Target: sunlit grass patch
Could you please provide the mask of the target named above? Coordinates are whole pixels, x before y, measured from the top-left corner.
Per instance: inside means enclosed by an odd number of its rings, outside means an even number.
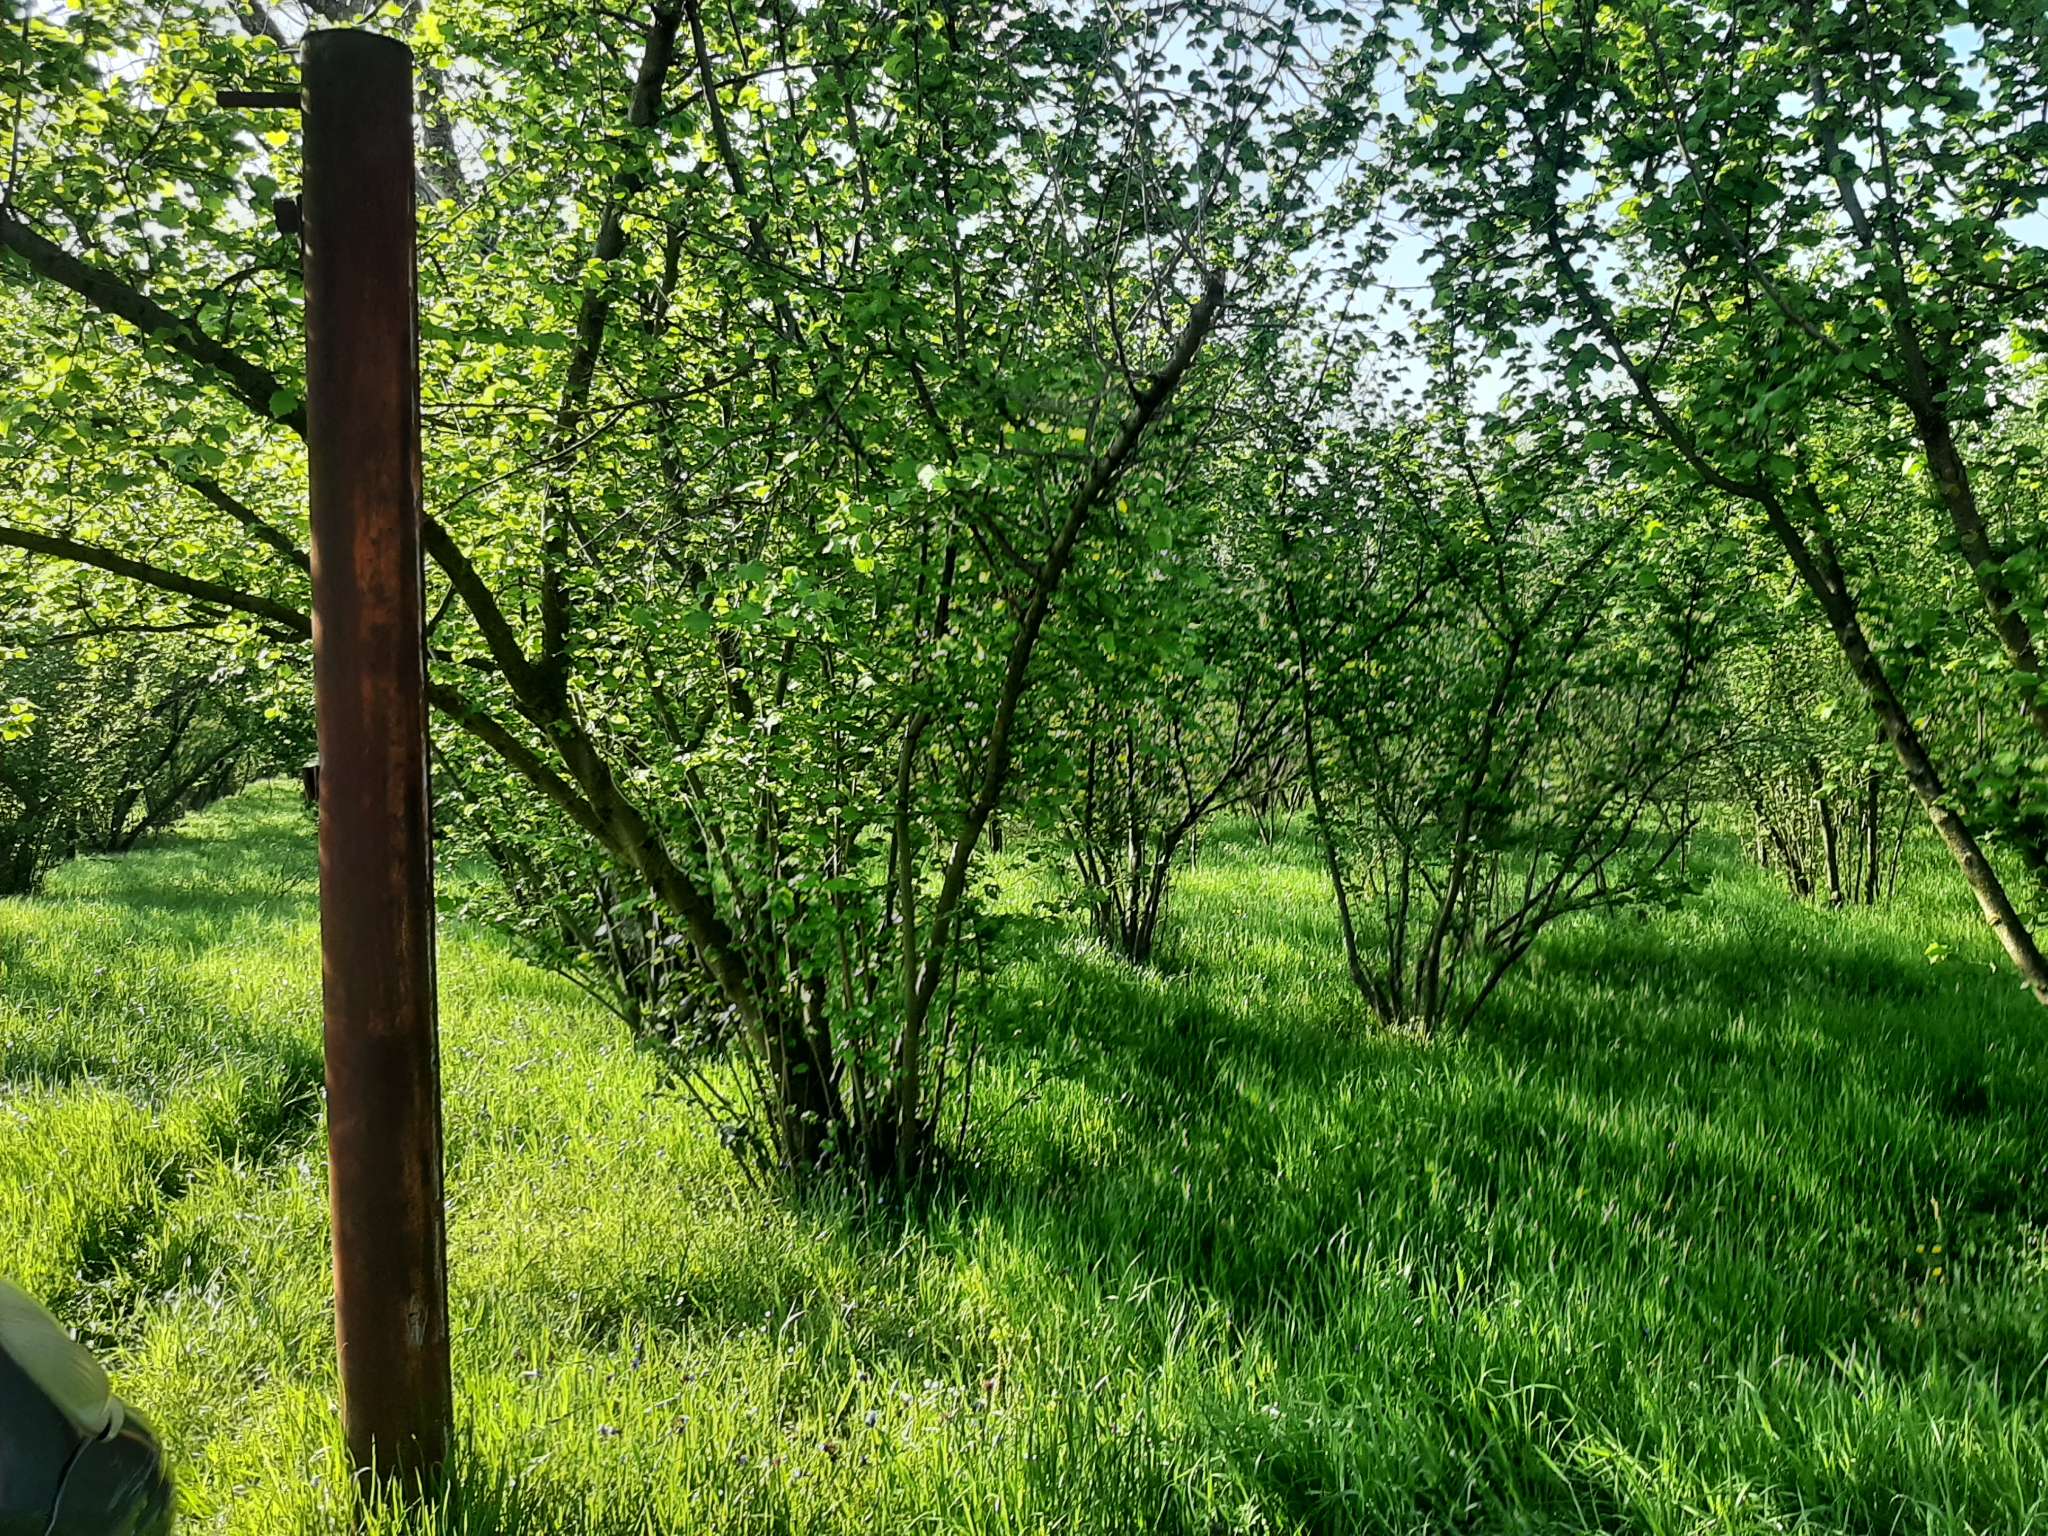
[[[451,921],[441,944],[455,1346],[464,1443],[442,1528],[461,1531],[1464,1532],[2022,1532],[2048,1523],[2048,1042],[1938,871],[1874,914],[1800,909],[1728,856],[1692,908],[1561,926],[1475,1030],[1427,1043],[1375,1029],[1345,983],[1322,884],[1305,848],[1213,837],[1175,895],[1161,967],[1136,973],[1069,926],[1038,929],[1006,965],[983,1020],[988,1048],[978,1160],[913,1211],[868,1211],[845,1199],[772,1202],[749,1188],[698,1113],[573,989],[521,966],[494,936]],[[266,789],[212,810],[144,854],[69,867],[41,900],[0,904],[0,1260],[103,1348],[123,1390],[157,1417],[178,1464],[191,1529],[245,1533],[346,1529],[333,1405],[309,825],[288,794]],[[1013,870],[1018,911],[1059,898],[1055,872]]]

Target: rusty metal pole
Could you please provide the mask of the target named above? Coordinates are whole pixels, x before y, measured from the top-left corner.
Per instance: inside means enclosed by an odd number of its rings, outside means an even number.
[[[358,1469],[425,1486],[447,1459],[452,1435],[424,660],[411,54],[402,43],[362,31],[312,31],[302,44],[303,224],[316,708],[321,769],[319,829],[324,1015],[334,1271],[344,1431]]]

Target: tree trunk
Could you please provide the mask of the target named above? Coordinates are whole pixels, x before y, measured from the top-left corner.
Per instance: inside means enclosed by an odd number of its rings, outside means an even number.
[[[1349,974],[1358,993],[1367,1000],[1384,1022],[1393,1022],[1389,999],[1366,969],[1360,949],[1343,870],[1323,790],[1319,752],[1314,729],[1314,708],[1311,697],[1307,640],[1296,596],[1291,582],[1285,586],[1286,601],[1296,641],[1303,752],[1309,798],[1318,839],[1332,887]]]
[[[772,1111],[781,1145],[773,1150],[784,1161],[783,1174],[799,1178],[826,1166],[835,1133],[848,1129],[839,1096],[831,1035],[825,1018],[826,980],[822,974],[805,979],[794,1014],[765,1020],[769,1066],[779,1098]]]
[[[2048,1007],[2048,965],[1968,824],[1948,801],[1946,789],[1911,718],[1899,700],[1882,665],[1870,647],[1854,603],[1836,569],[1820,582],[1816,592],[1847,661],[1873,708],[1880,728],[1899,758],[1909,784],[1967,883],[1984,917],[2035,999]]]
[[[1778,852],[1790,893],[1797,899],[1804,900],[1811,896],[1813,888],[1812,879],[1799,856],[1796,845],[1769,815],[1765,802],[1759,793],[1754,802],[1754,808],[1760,829],[1767,831]]]
[[[1824,775],[1818,759],[1810,759],[1808,765],[1822,838],[1825,869],[1831,906],[1839,909],[1847,903],[1842,875],[1839,828],[1833,805],[1826,792]]]
[[[1902,805],[1892,847],[1886,889],[1886,899],[1890,900],[1896,893],[1901,871],[1904,847],[1911,820],[1909,805]]]

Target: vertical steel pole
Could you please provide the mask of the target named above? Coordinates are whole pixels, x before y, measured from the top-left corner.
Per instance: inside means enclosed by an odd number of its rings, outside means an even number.
[[[316,706],[321,769],[319,824],[324,1016],[334,1269],[344,1429],[357,1468],[424,1485],[447,1458],[452,1429],[425,697],[411,53],[396,41],[356,30],[313,31],[302,47],[304,154],[303,225]]]

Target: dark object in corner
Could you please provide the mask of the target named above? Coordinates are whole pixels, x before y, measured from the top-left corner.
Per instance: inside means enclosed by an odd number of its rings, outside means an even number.
[[[141,1416],[112,1394],[98,1365],[33,1299],[0,1280],[0,1536],[165,1536],[173,1520],[171,1489],[154,1436]]]
[[[317,808],[319,800],[320,772],[320,761],[317,757],[306,762],[300,770],[300,780],[303,798],[307,806]]]

